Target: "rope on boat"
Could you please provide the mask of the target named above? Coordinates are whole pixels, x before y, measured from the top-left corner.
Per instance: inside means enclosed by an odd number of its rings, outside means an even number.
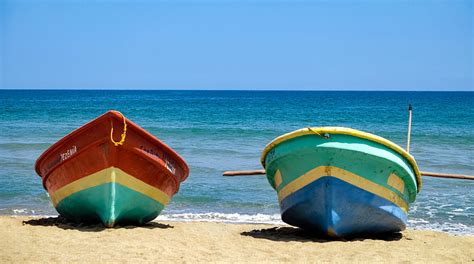
[[[325,138],[326,139],[330,138],[330,135],[327,133],[326,133],[323,135],[322,135],[318,132],[314,130],[310,127],[307,127],[308,130],[317,135]]]
[[[118,141],[114,141],[113,136],[113,126],[112,124],[110,135],[111,142],[115,144],[113,145],[116,146],[123,145],[124,141],[125,141],[127,129],[127,125],[126,120],[123,114],[119,112],[122,116],[124,125],[123,128],[123,133],[121,135],[121,140],[117,142]]]

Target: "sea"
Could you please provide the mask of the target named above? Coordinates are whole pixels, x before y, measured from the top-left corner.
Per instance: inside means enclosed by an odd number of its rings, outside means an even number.
[[[412,133],[410,150],[421,170],[426,171],[474,175],[474,92],[402,92],[368,91],[210,91],[142,90],[0,90],[0,215],[15,215],[53,216],[57,214],[42,186],[41,179],[34,171],[35,160],[51,145],[75,129],[111,109],[117,110],[177,151],[188,162],[190,175],[157,220],[198,221],[214,221],[236,223],[258,223],[281,224],[277,197],[264,176],[223,177],[222,173],[227,170],[261,169],[260,156],[266,144],[279,135],[304,127],[331,126],[349,127],[382,136],[405,148],[407,139],[408,105],[413,104]],[[474,181],[423,177],[423,188],[414,203],[410,206],[408,228],[443,231],[458,235],[468,234],[474,235]]]

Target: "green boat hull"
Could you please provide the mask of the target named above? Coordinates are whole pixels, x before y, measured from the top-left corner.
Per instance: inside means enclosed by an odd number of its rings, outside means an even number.
[[[299,135],[290,135],[267,148],[262,157],[269,182],[277,192],[283,220],[292,225],[321,232],[333,236],[346,236],[361,233],[379,233],[403,230],[406,225],[409,204],[415,200],[418,190],[418,176],[411,160],[398,149],[374,136],[375,140],[368,136],[366,138],[357,136],[358,131],[354,132],[355,135],[338,133],[337,128],[332,134],[329,128],[329,133],[311,133],[311,130]]]

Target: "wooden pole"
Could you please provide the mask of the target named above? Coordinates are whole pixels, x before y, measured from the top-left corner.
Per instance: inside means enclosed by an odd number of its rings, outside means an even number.
[[[474,176],[458,174],[439,173],[420,171],[421,175],[425,177],[433,177],[442,178],[459,179],[470,180],[474,180]],[[247,176],[262,175],[266,175],[265,170],[247,170],[243,171],[225,171],[222,176]]]
[[[253,170],[235,171],[225,171],[223,174],[223,176],[247,176],[260,175],[264,175],[266,174],[265,170],[261,169],[263,170]]]
[[[412,115],[412,106],[410,102],[409,107],[409,115],[408,126],[407,139],[407,143],[406,150],[409,154],[410,150],[410,143],[411,131]]]
[[[444,178],[461,179],[470,180],[474,180],[474,176],[458,174],[439,173],[432,172],[420,171],[421,175],[425,177],[433,177]]]

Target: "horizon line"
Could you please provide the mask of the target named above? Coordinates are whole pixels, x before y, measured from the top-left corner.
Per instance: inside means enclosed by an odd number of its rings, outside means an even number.
[[[307,89],[191,89],[172,89],[150,88],[0,88],[0,90],[9,91],[15,90],[22,91],[59,91],[63,90],[78,91],[86,90],[84,91],[246,91],[253,92],[268,91],[279,92],[277,91],[285,92],[289,92],[293,91],[298,92],[474,92],[474,89],[445,90],[407,90],[399,89],[401,90],[393,89],[378,90],[364,89],[317,89],[313,90]]]

